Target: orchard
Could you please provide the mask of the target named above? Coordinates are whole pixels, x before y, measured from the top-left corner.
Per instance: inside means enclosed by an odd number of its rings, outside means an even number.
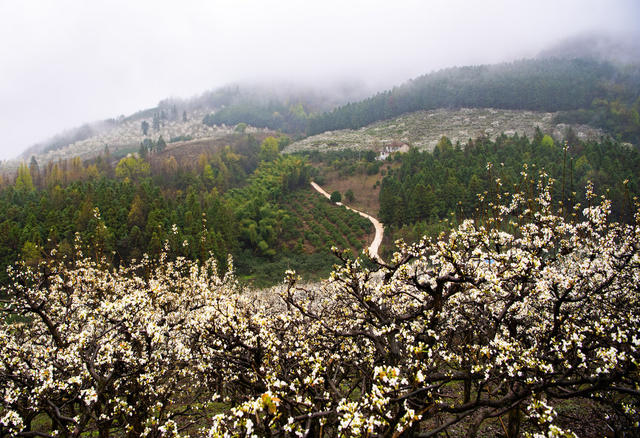
[[[415,437],[497,435],[508,436],[579,436],[585,434],[637,436],[640,418],[640,214],[637,208],[630,225],[609,220],[610,202],[588,190],[583,205],[564,206],[553,201],[553,183],[544,174],[534,181],[525,174],[519,191],[499,195],[476,220],[466,220],[439,238],[410,245],[399,242],[394,259],[387,264],[344,256],[329,280],[319,285],[301,285],[292,271],[278,290],[254,292],[239,287],[231,272],[221,276],[213,260],[200,265],[187,259],[147,258],[118,270],[84,257],[79,245],[75,260],[49,261],[36,266],[20,265],[10,268],[11,285],[4,293],[4,319],[0,328],[0,436],[149,436],[310,436]],[[572,414],[572,408],[588,414],[589,429]]]

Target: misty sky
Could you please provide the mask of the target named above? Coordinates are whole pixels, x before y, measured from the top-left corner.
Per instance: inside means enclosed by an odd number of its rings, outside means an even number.
[[[442,67],[495,62],[532,56],[556,41],[584,32],[602,31],[626,34],[637,33],[640,21],[640,2],[634,0],[453,1],[334,1],[204,0],[200,1],[80,0],[0,0],[0,159],[13,158],[30,145],[85,122],[117,116],[153,106],[161,99],[172,96],[188,97],[230,82],[279,79],[321,84],[340,79],[361,79],[370,86],[385,87]]]

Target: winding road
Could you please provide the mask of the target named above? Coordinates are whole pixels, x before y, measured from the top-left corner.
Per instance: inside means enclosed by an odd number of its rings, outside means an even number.
[[[365,213],[350,207],[340,202],[336,202],[336,205],[344,206],[346,208],[357,213],[362,216],[370,220],[373,224],[375,228],[375,237],[368,249],[370,256],[379,262],[384,263],[378,253],[383,237],[384,229],[382,223],[380,222],[374,217]],[[318,192],[330,200],[330,194],[326,192],[323,188],[311,180],[311,186]]]

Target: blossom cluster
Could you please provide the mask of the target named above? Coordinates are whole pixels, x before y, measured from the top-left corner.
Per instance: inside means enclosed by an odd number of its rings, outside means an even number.
[[[600,414],[592,420],[620,432],[637,428],[640,420],[640,210],[631,225],[608,221],[609,203],[589,193],[588,207],[575,206],[582,218],[553,210],[551,183],[539,183],[532,192],[504,195],[492,221],[466,221],[440,238],[409,245],[400,242],[392,263],[347,259],[323,285],[300,285],[294,272],[288,272],[283,286],[276,291],[251,292],[240,289],[230,274],[220,278],[212,261],[201,266],[186,260],[152,262],[148,260],[115,271],[81,258],[72,266],[52,263],[12,270],[13,281],[5,311],[12,318],[0,327],[0,435],[78,436],[89,431],[136,436],[433,436],[443,432],[473,436],[486,427],[501,426],[507,436],[574,436],[557,412],[568,399]]]

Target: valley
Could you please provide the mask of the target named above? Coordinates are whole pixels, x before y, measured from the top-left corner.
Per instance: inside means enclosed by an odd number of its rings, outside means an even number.
[[[274,90],[241,92],[238,87],[223,87],[189,100],[171,99],[126,117],[91,123],[33,146],[21,158],[0,163],[0,267],[0,351],[0,436],[200,437],[288,436],[401,437],[454,436],[635,436],[639,425],[640,301],[640,69],[593,60],[547,58],[481,66],[454,67],[429,73],[368,97]]]

